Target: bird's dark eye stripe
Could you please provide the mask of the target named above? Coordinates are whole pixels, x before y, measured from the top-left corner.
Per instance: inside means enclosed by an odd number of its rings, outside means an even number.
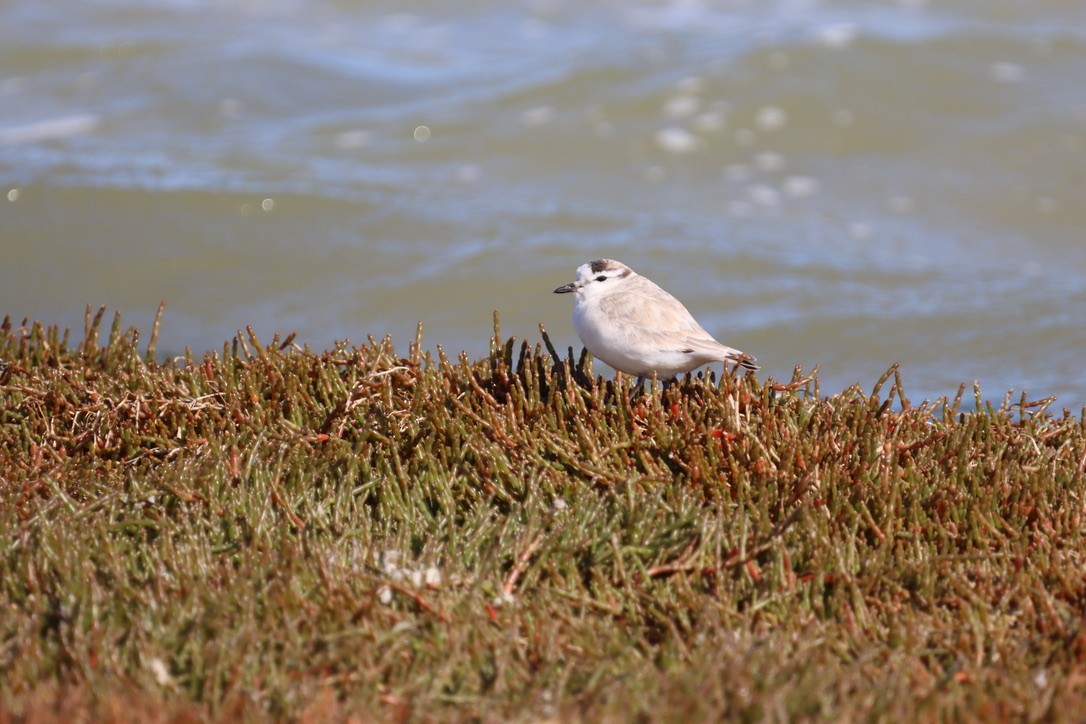
[[[601,282],[605,281],[608,278],[604,275],[600,275],[596,277],[596,281]]]

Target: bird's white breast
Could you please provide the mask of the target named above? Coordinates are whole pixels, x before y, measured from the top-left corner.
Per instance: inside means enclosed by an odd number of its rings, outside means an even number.
[[[577,302],[574,309],[573,321],[575,329],[582,342],[592,355],[617,370],[635,375],[650,374],[656,370],[661,377],[670,377],[687,369],[692,361],[689,356],[667,353],[649,339],[641,329],[610,317],[600,304],[600,296]]]

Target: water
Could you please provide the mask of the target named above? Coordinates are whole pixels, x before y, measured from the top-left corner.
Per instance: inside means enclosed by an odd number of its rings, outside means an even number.
[[[1086,333],[1086,6],[1078,0],[777,1],[365,3],[303,0],[84,0],[78,3],[16,1],[0,6],[0,313],[81,328],[84,305],[106,304],[146,331],[160,299],[168,302],[159,351],[212,350],[250,323],[261,337],[290,330],[315,347],[389,333],[404,352],[420,319],[426,344],[480,356],[487,347],[493,309],[501,310],[504,333],[537,341],[540,321],[560,344],[575,344],[568,298],[550,294],[584,261],[603,256],[618,258],[675,292],[722,341],[757,355],[767,374],[786,379],[795,365],[820,366],[826,393],[860,382],[868,388],[891,363],[901,361],[906,389],[916,401],[952,393],[974,379],[996,400],[1011,388],[1078,410],[1086,401]]]

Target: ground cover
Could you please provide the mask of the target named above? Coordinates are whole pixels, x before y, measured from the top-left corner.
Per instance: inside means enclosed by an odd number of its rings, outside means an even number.
[[[545,332],[530,344],[503,338],[496,324],[490,354],[478,360],[424,352],[420,337],[400,351],[388,339],[318,351],[242,333],[216,354],[162,360],[140,333],[90,313],[80,339],[40,324],[3,322],[0,342],[0,719],[150,721],[251,718],[479,719],[826,719],[1005,718],[1073,720],[1086,710],[1086,432],[1081,413],[1057,412],[1053,400],[1008,399],[994,404],[967,387],[954,400],[910,401],[895,367],[874,385],[827,395],[799,371],[791,381],[700,378],[644,393],[592,375],[590,360],[554,350]]]

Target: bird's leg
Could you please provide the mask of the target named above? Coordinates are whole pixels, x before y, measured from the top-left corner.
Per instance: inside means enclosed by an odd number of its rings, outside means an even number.
[[[645,379],[644,375],[638,375],[635,382],[630,391],[630,401],[632,402],[640,396],[644,395],[645,393],[644,383]]]

